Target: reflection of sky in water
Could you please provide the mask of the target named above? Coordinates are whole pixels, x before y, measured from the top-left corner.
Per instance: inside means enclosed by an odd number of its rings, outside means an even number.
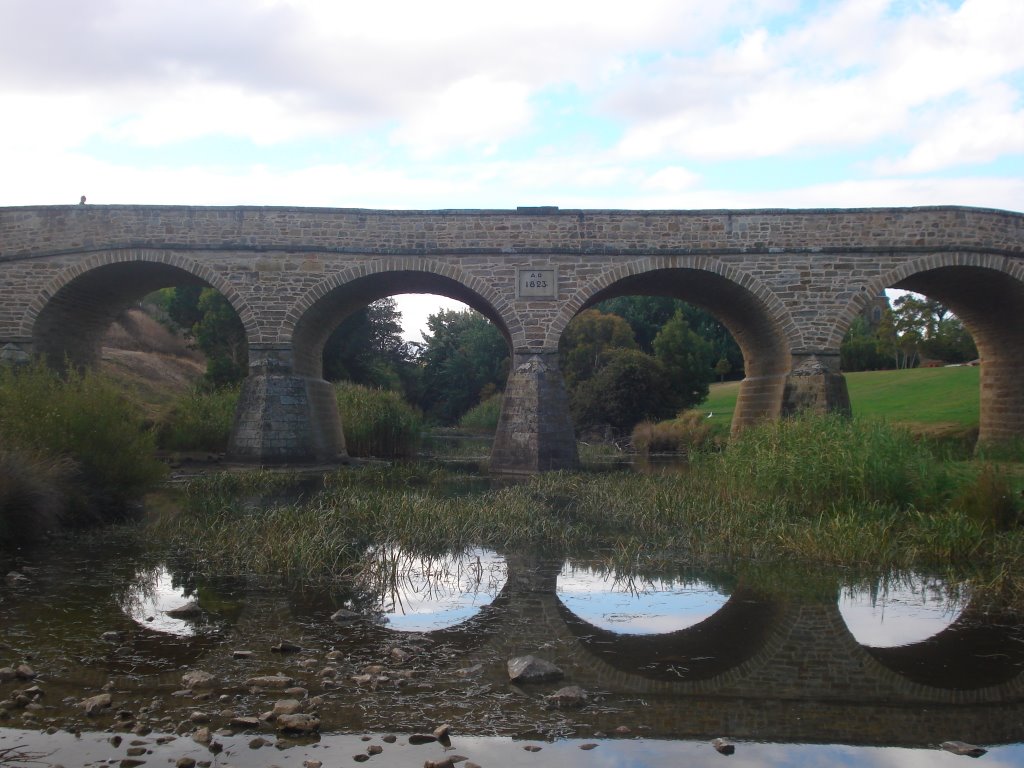
[[[426,632],[453,626],[468,619],[494,600],[506,582],[507,571],[504,559],[491,550],[471,549],[464,553],[434,558],[417,558],[395,550],[389,550],[383,558],[396,578],[382,593],[380,608],[386,617],[390,628],[401,631]]]
[[[598,740],[599,746],[592,751],[580,751],[581,740],[562,740],[552,743],[532,742],[543,748],[540,753],[532,754],[521,749],[519,742],[510,746],[501,739],[472,737],[460,737],[460,749],[482,765],[501,765],[507,768],[527,768],[556,765],[566,768],[646,768],[652,766],[686,765],[695,768],[715,768],[727,765],[731,768],[929,768],[976,765],[973,760],[934,748],[865,747],[827,744],[783,744],[736,741],[736,754],[726,758],[714,751],[709,742],[640,739]],[[981,759],[989,768],[1012,768],[1024,765],[1024,746],[992,747]]]
[[[558,578],[557,592],[562,603],[576,616],[594,626],[617,633],[643,635],[669,633],[693,626],[716,613],[729,598],[703,582],[695,581],[685,583],[657,580],[635,580],[618,578],[615,573],[603,573],[583,567],[573,567],[566,563]]]
[[[195,626],[188,621],[167,616],[165,611],[176,609],[188,603],[191,598],[185,596],[184,589],[173,587],[171,574],[164,566],[139,572],[136,576],[135,583],[127,594],[122,609],[135,621],[153,630],[178,635],[195,635]]]
[[[881,582],[872,587],[844,588],[839,599],[840,611],[848,628],[859,643],[873,647],[895,647],[916,643],[938,634],[957,619],[963,604],[951,602],[947,594],[946,584],[942,580],[910,575],[888,584]]]

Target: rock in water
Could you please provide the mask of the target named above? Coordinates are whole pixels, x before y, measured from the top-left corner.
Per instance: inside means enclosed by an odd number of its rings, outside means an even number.
[[[509,679],[514,682],[529,683],[550,681],[559,679],[564,676],[563,671],[550,662],[531,655],[512,658],[508,663]]]
[[[294,684],[294,679],[283,675],[275,675],[273,676],[260,676],[249,678],[244,682],[244,686],[251,687],[282,688],[288,688]]]
[[[180,606],[166,611],[165,612],[166,615],[171,617],[180,619],[193,618],[200,616],[203,612],[202,608],[197,601],[190,601]]]
[[[560,689],[553,694],[547,697],[548,704],[556,708],[581,708],[587,703],[588,697],[585,691],[578,686],[567,686]]]
[[[104,693],[86,699],[79,704],[84,710],[85,714],[91,716],[97,714],[102,710],[110,708],[112,704],[112,700],[110,694]]]
[[[715,738],[711,743],[715,750],[724,755],[732,755],[735,751],[735,747],[728,739],[722,738]]]
[[[312,733],[317,731],[320,726],[320,720],[308,714],[297,713],[289,715],[285,714],[277,716],[276,724],[277,730],[296,733]]]
[[[203,688],[211,688],[216,687],[217,683],[216,678],[212,674],[202,670],[192,670],[183,675],[181,679],[181,683],[183,687],[191,690]]]
[[[975,745],[960,741],[946,741],[941,744],[941,748],[954,754],[976,758],[980,757],[988,752],[983,748]]]
[[[331,620],[338,623],[347,623],[357,621],[364,619],[363,615],[359,613],[343,608],[331,615]]]

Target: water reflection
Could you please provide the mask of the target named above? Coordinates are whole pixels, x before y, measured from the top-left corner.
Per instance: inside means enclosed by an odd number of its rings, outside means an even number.
[[[487,733],[542,739],[613,734],[622,726],[647,739],[695,740],[705,761],[721,759],[707,743],[713,735],[744,742],[735,759],[748,760],[756,741],[930,747],[955,738],[991,747],[1024,739],[1024,631],[1018,614],[951,585],[927,587],[927,604],[938,591],[954,596],[950,624],[925,640],[890,648],[866,646],[847,631],[837,598],[844,590],[845,573],[747,567],[738,573],[646,564],[614,573],[587,555],[568,568],[563,557],[478,550],[430,557],[385,547],[375,548],[359,582],[318,587],[256,577],[212,578],[195,563],[157,557],[144,548],[117,547],[110,541],[55,543],[23,563],[30,581],[15,588],[0,586],[0,668],[29,660],[46,689],[43,714],[0,706],[0,724],[98,730],[118,727],[117,712],[125,708],[156,729],[173,729],[199,707],[210,714],[211,728],[226,729],[230,721],[218,701],[227,696],[234,714],[254,717],[272,708],[281,691],[258,691],[246,682],[254,676],[285,674],[317,701],[325,739],[334,733],[428,732],[442,722],[451,722],[461,739]],[[186,597],[199,599],[212,628],[187,637],[153,629],[162,607]],[[507,670],[508,658],[528,653],[543,657],[562,668],[565,679],[549,684],[511,686]],[[579,685],[592,696],[587,706],[571,711],[547,707],[546,696],[564,684]],[[217,690],[181,693],[181,676],[189,668],[216,673]],[[76,702],[109,688],[116,699],[110,711],[88,719]],[[365,612],[388,616],[387,628],[361,619],[339,623],[330,616],[345,601]],[[0,702],[13,701],[28,682],[0,682]],[[875,606],[899,593],[892,580],[886,593],[876,587]],[[584,759],[599,764],[612,748],[605,743]],[[291,654],[275,651],[285,639],[302,649]],[[261,734],[274,739],[273,726],[260,723]],[[920,751],[929,760],[957,759]],[[559,754],[551,743],[542,755]]]
[[[944,580],[919,574],[909,574],[899,578],[883,578],[868,584],[843,589],[839,601],[840,612],[850,632],[860,644],[876,648],[897,647],[920,642],[940,633],[956,621],[966,603],[966,596],[953,590]]]
[[[372,611],[392,629],[405,632],[429,632],[452,627],[470,619],[495,600],[507,581],[507,568],[504,558],[492,551],[479,548],[436,556],[417,556],[395,547],[374,548],[360,579],[360,587],[375,596],[377,601]]]
[[[184,587],[175,583],[175,578],[164,564],[137,573],[133,583],[122,598],[122,608],[128,616],[140,625],[156,631],[181,636],[195,635],[199,628],[202,613],[196,602],[194,611],[187,609],[191,601]]]
[[[557,593],[564,607],[581,620],[597,628],[620,634],[647,635],[670,633],[696,625],[716,613],[728,601],[728,595],[708,583],[698,580],[684,581],[623,575],[611,570],[566,562],[558,576]]]

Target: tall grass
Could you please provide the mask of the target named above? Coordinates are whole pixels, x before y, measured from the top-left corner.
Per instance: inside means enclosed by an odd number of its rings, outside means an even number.
[[[68,459],[40,454],[36,452],[0,449],[0,544],[21,545],[38,539],[59,527],[74,475],[74,464]]]
[[[957,566],[1003,567],[1004,563],[1024,564],[1024,532],[1018,527],[1021,479],[1003,481],[986,476],[983,467],[945,463],[900,429],[836,418],[806,416],[746,432],[725,452],[696,455],[686,473],[657,475],[548,473],[502,487],[465,486],[462,493],[451,493],[444,482],[465,479],[435,468],[407,467],[343,470],[327,479],[323,492],[304,501],[280,505],[258,512],[224,497],[209,505],[209,488],[194,486],[185,510],[160,534],[203,557],[240,571],[268,569],[314,579],[333,579],[355,566],[371,545],[394,545],[425,554],[477,545],[503,550],[553,551],[564,556],[604,549],[620,563],[663,555],[667,561],[694,563],[797,561],[883,569]],[[1009,505],[994,525],[966,503],[983,491]]]
[[[141,412],[129,403],[115,384],[100,374],[69,372],[61,377],[39,362],[17,368],[0,366],[0,443],[8,450],[31,456],[60,469],[62,478],[73,474],[73,482],[61,484],[64,494],[62,518],[65,524],[81,524],[119,517],[125,510],[125,505],[163,478],[164,467],[154,456],[154,435],[146,426]]]
[[[196,388],[178,399],[158,425],[157,442],[160,447],[169,450],[193,450],[222,452],[227,449],[234,418],[235,409],[239,395],[238,388],[224,388],[211,390]]]
[[[662,422],[642,422],[633,429],[631,440],[634,448],[641,453],[688,452],[701,449],[711,444],[714,439],[715,431],[703,411],[683,411],[674,419]]]
[[[485,433],[492,434],[496,431],[500,415],[503,398],[503,394],[498,392],[485,399],[465,413],[461,418],[458,425],[460,429],[477,433]]]
[[[411,458],[417,454],[424,425],[422,415],[396,392],[371,388],[346,382],[336,384],[335,391],[348,454],[358,457],[398,458]]]
[[[807,514],[815,514],[825,507],[839,503],[879,503],[903,506],[914,504],[926,508],[949,492],[953,482],[949,466],[907,430],[876,420],[853,420],[837,415],[806,415],[764,423],[744,431],[723,453],[697,460],[705,472],[716,476],[731,491],[736,493],[754,490],[760,495],[787,499],[793,508]]]

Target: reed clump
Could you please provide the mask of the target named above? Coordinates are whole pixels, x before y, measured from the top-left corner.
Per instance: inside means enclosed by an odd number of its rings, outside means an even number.
[[[37,479],[46,474],[60,494],[60,520],[63,525],[76,526],[123,518],[131,502],[163,478],[166,469],[154,456],[154,437],[140,410],[127,400],[115,383],[98,373],[70,371],[60,376],[39,362],[20,367],[0,367],[0,443],[8,454],[20,457],[8,460],[4,472],[14,472],[12,461],[17,461],[26,472]]]
[[[239,392],[237,388],[202,389],[196,388],[177,399],[158,425],[156,439],[159,447],[167,450],[224,452],[227,448],[233,423]]]
[[[694,564],[795,561],[880,569],[962,566],[992,567],[1010,562],[1024,568],[1024,535],[1015,512],[998,513],[996,526],[969,508],[966,498],[989,510],[983,494],[1018,505],[1021,479],[989,477],[982,466],[947,462],[898,428],[829,417],[805,417],[748,430],[723,452],[696,452],[687,470],[676,474],[585,473],[551,472],[506,485],[485,484],[430,465],[344,469],[326,479],[323,491],[303,500],[256,510],[224,495],[211,507],[208,493],[199,485],[167,536],[190,548],[201,547],[204,559],[228,558],[236,570],[270,569],[314,579],[332,579],[355,564],[374,546],[391,545],[426,554],[476,546],[508,551],[554,552],[562,556],[604,550],[623,562],[656,556]]]
[[[661,422],[643,421],[632,430],[631,441],[634,449],[642,454],[663,453],[688,453],[714,445],[715,430],[703,412],[690,410],[682,412],[674,419]]]
[[[424,427],[423,418],[419,411],[407,403],[398,392],[371,388],[342,381],[334,387],[348,454],[355,457],[406,458],[414,457],[418,452]]]
[[[496,431],[500,415],[503,398],[503,394],[499,392],[487,397],[464,414],[459,421],[459,428],[466,431],[482,434],[492,434]]]

